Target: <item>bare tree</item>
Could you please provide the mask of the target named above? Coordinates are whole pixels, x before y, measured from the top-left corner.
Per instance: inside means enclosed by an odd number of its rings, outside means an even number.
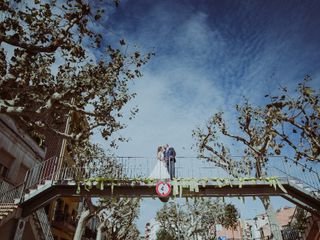
[[[43,139],[46,133],[55,134],[76,142],[88,138],[95,128],[99,128],[103,137],[107,140],[112,133],[125,126],[118,121],[123,114],[122,107],[136,95],[128,90],[130,81],[141,76],[140,68],[150,58],[151,54],[143,55],[136,51],[128,52],[124,39],[119,39],[119,45],[115,47],[106,44],[101,33],[95,32],[95,28],[104,15],[104,9],[97,9],[87,1],[77,0],[43,2],[37,1],[3,0],[0,4],[1,17],[0,26],[0,113],[4,113],[15,119],[18,124],[28,132],[32,132]],[[87,125],[85,129],[81,128],[77,125],[72,125],[68,133],[61,130],[61,124],[65,123],[68,117],[76,113],[83,117]],[[104,6],[111,7],[113,6],[106,0]],[[130,114],[134,115],[138,109],[132,109]]]
[[[281,87],[281,94],[278,96],[272,96],[266,95],[265,97],[269,99],[269,103],[264,106],[264,110],[259,117],[261,118],[265,118],[272,123],[271,131],[275,137],[275,143],[272,147],[275,155],[280,155],[283,150],[292,152],[296,161],[303,159],[309,161],[320,161],[320,93],[319,89],[314,89],[308,85],[312,79],[310,76],[306,76],[303,82],[298,85],[294,93],[289,94],[286,87]]]
[[[266,177],[265,166],[268,161],[270,156],[279,156],[285,148],[287,154],[292,154],[296,161],[300,160],[302,157],[306,160],[319,160],[319,110],[319,93],[306,85],[311,78],[307,76],[304,82],[298,85],[295,94],[289,95],[286,88],[281,88],[282,95],[272,97],[265,95],[270,101],[261,107],[255,107],[247,101],[242,105],[237,105],[236,108],[238,115],[237,122],[239,127],[231,130],[224,118],[222,112],[214,114],[204,129],[198,128],[193,131],[200,157],[213,162],[218,166],[226,170],[232,175],[237,177],[249,174],[254,172],[257,178]],[[273,234],[278,239],[282,239],[277,227],[275,215],[271,205],[269,197],[260,197],[268,215]],[[240,149],[242,157],[238,158],[233,157],[234,148]],[[226,144],[230,142],[231,140],[232,144]]]

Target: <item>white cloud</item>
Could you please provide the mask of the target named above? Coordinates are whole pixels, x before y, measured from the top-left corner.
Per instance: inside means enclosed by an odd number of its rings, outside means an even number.
[[[209,15],[186,6],[177,13],[177,8],[161,2],[156,2],[149,12],[144,12],[143,16],[137,16],[139,25],[133,27],[139,31],[126,32],[126,26],[119,24],[121,33],[125,36],[128,43],[140,43],[141,51],[149,51],[150,47],[155,47],[156,55],[144,69],[144,78],[138,79],[131,89],[139,94],[127,107],[138,105],[140,111],[134,120],[128,122],[128,127],[120,133],[129,137],[132,141],[120,145],[116,155],[129,156],[144,156],[155,158],[157,146],[168,143],[175,147],[178,155],[196,156],[196,153],[189,149],[193,143],[191,132],[198,125],[203,125],[212,114],[217,111],[225,111],[227,117],[231,122],[235,115],[234,105],[242,101],[243,96],[248,97],[253,103],[258,104],[264,101],[263,96],[270,91],[274,91],[280,83],[284,85],[294,85],[302,79],[298,77],[304,69],[303,64],[297,64],[297,50],[293,49],[294,43],[286,39],[287,34],[283,34],[280,38],[267,32],[260,31],[251,36],[249,40],[244,40],[243,36],[233,35],[234,39],[228,39],[223,30],[232,31],[229,26],[217,27],[208,21]],[[145,204],[142,208],[142,220],[152,218],[149,210],[144,210]],[[248,32],[251,26],[247,21],[239,33]],[[159,203],[146,201],[147,205],[154,206]],[[276,200],[277,204],[284,204],[287,202]],[[247,15],[244,15],[240,21],[246,21]],[[263,29],[264,26],[257,25],[256,29]],[[260,209],[262,204],[258,203],[256,208]],[[251,206],[251,200],[245,207]],[[239,20],[234,18],[232,24]],[[244,205],[240,205],[243,210]]]
[[[210,76],[207,71],[200,66],[200,63],[207,59],[212,52],[220,52],[224,44],[221,38],[217,32],[211,32],[206,22],[206,15],[197,11],[178,29],[174,37],[173,47],[176,54],[161,55],[157,55],[151,60],[159,63],[154,69],[150,70],[146,67],[144,72],[144,77],[136,81],[131,90],[138,93],[137,97],[129,104],[128,109],[132,106],[138,105],[140,110],[138,114],[134,120],[128,122],[128,127],[120,133],[131,138],[129,143],[121,144],[119,150],[117,151],[118,155],[149,156],[155,156],[157,146],[168,143],[175,147],[178,155],[196,155],[196,153],[192,153],[190,148],[193,143],[191,135],[192,131],[197,124],[205,122],[214,111],[225,109],[223,92],[213,80],[214,76]]]

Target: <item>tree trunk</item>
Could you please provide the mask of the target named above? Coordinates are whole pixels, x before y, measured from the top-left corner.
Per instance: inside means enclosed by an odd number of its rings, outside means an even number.
[[[272,235],[274,240],[283,240],[282,236],[277,219],[276,220],[276,215],[273,209],[269,196],[261,196],[260,198],[265,209],[268,219],[269,222],[271,235]],[[261,163],[265,162],[264,161],[264,159],[260,157],[256,159],[256,177],[258,178],[267,176],[267,175],[264,168],[263,170]]]
[[[105,224],[105,221],[101,221],[98,227],[97,226],[97,231],[96,240],[102,240],[102,230]]]
[[[274,240],[281,240],[283,239],[282,236],[278,222],[276,218],[276,215],[271,204],[270,197],[268,196],[267,196],[260,197],[260,198],[266,211],[270,227],[270,230]]]
[[[246,235],[246,231],[245,230],[246,228],[244,220],[241,218],[240,217],[241,227],[241,232],[242,230],[241,235],[243,240],[247,240]]]
[[[85,226],[90,214],[90,210],[88,209],[86,210],[81,212],[81,213],[77,226],[73,240],[81,240],[81,238],[85,229]]]

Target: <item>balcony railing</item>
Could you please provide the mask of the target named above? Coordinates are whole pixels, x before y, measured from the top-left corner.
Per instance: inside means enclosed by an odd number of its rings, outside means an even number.
[[[41,208],[35,212],[38,221],[39,221],[42,232],[45,240],[54,240],[51,230],[50,223],[49,223],[47,215],[44,209],[45,208]]]
[[[2,179],[1,181],[0,179],[0,194],[7,192],[15,187],[14,186],[14,185]]]
[[[30,189],[34,189],[39,185],[44,184],[47,180],[52,184],[57,181],[80,180],[92,178],[129,179],[139,179],[152,178],[150,174],[158,161],[152,158],[136,157],[110,157],[110,164],[103,167],[99,166],[77,167],[68,167],[60,166],[64,159],[52,158],[47,160],[39,164],[28,170],[25,180],[23,184],[8,191],[0,197],[0,201],[11,201],[15,198],[20,198],[22,193],[28,193]],[[320,192],[320,178],[317,170],[312,169],[300,163],[284,157],[270,157],[264,167],[265,173],[265,177],[271,177],[275,176],[289,181],[296,180],[305,185],[305,187],[309,187],[309,191]],[[209,162],[195,158],[189,157],[177,157],[175,167],[176,178],[192,178],[196,179],[205,178],[234,178],[229,172],[222,168],[216,166],[213,162]],[[255,177],[254,170],[244,175],[238,177]]]
[[[10,190],[0,194],[0,203],[13,203],[20,200],[22,196],[24,188],[24,184],[21,184],[11,189]]]

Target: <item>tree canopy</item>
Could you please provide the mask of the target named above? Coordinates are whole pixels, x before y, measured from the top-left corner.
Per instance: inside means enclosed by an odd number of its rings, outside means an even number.
[[[140,67],[145,64],[152,54],[143,55],[134,50],[129,51],[124,40],[120,38],[118,44],[105,44],[104,33],[96,30],[100,20],[104,17],[104,9],[96,9],[91,2],[79,0],[53,1],[46,2],[35,0],[36,1],[5,0],[0,3],[1,18],[0,27],[0,113],[4,113],[14,118],[20,127],[41,137],[48,133],[57,134],[65,138],[77,141],[88,138],[94,129],[99,128],[102,135],[107,140],[113,132],[125,127],[119,122],[119,118],[123,116],[122,107],[136,95],[128,90],[130,81],[141,76]],[[67,121],[68,117],[76,113],[84,118],[87,123],[86,128],[82,129],[76,126],[72,126],[67,133],[61,126]],[[130,114],[134,115],[138,109],[132,109]],[[114,7],[109,3],[108,8]],[[102,29],[107,32],[107,28]]]
[[[291,93],[284,86],[280,90],[280,94],[274,96],[266,95],[266,103],[261,106],[255,106],[246,101],[242,104],[236,105],[236,110],[238,114],[236,121],[237,125],[230,126],[225,119],[223,112],[215,113],[207,123],[205,128],[198,128],[193,131],[200,157],[214,162],[219,166],[227,170],[232,174],[237,176],[245,174],[250,174],[254,169],[256,176],[260,177],[264,175],[263,169],[266,162],[273,156],[279,156],[290,157],[297,162],[301,159],[312,161],[320,161],[320,107],[319,102],[320,94],[319,90],[315,90],[308,85],[311,79],[308,75],[303,82],[296,87],[295,92]],[[238,151],[239,158],[234,157],[235,147]]]
[[[161,228],[166,230],[167,233],[175,239],[191,239],[195,237],[201,237],[204,239],[209,239],[209,236],[215,236],[215,224],[221,224],[228,228],[232,228],[235,226],[239,216],[238,212],[234,205],[230,204],[226,204],[218,200],[212,200],[204,198],[189,201],[183,207],[177,207],[176,204],[171,202],[163,206],[163,208],[158,211],[156,219],[159,223]]]
[[[169,232],[162,228],[162,229],[159,230],[156,235],[157,236],[157,240],[174,240],[174,239],[170,234]]]
[[[98,235],[97,239],[102,239],[103,234],[107,235],[109,240],[117,239],[126,240],[133,239],[137,239],[139,235],[139,232],[136,226],[135,221],[139,215],[140,207],[140,198],[125,198],[107,197],[105,198],[100,198],[92,203],[90,199],[85,199],[85,203],[80,213],[79,211],[79,219],[74,239],[77,240],[81,239],[85,226],[95,215],[99,220],[99,225],[97,229]],[[110,179],[122,172],[123,166],[117,162],[115,158],[111,155],[106,153],[100,146],[89,142],[83,150],[79,152],[77,161],[86,168],[79,171],[80,176],[74,176],[83,179],[83,174],[88,166],[89,167],[88,176],[94,179],[102,176]],[[90,187],[86,190],[90,191]]]
[[[139,232],[136,226],[135,222],[138,216],[140,208],[140,199],[129,199],[121,198],[115,199],[109,198],[105,198],[100,200],[100,205],[105,207],[100,214],[101,221],[103,225],[103,232],[108,236],[107,239],[114,240],[125,240],[138,239],[139,235]]]
[[[250,103],[246,100],[243,104],[236,105],[237,115],[234,120],[235,124],[230,124],[225,118],[223,112],[215,113],[207,123],[204,128],[199,127],[192,132],[195,139],[200,158],[213,162],[219,167],[223,168],[230,174],[236,177],[254,174],[257,178],[266,176],[266,165],[271,158],[278,156],[285,159],[290,158],[294,161],[319,161],[320,153],[320,107],[319,102],[320,94],[319,90],[312,89],[309,85],[311,78],[310,76],[306,76],[303,82],[298,85],[294,92],[290,92],[286,87],[281,87],[279,95],[265,95],[266,102],[260,106],[256,106]],[[280,239],[277,222],[269,197],[260,197],[268,215],[272,233]]]

